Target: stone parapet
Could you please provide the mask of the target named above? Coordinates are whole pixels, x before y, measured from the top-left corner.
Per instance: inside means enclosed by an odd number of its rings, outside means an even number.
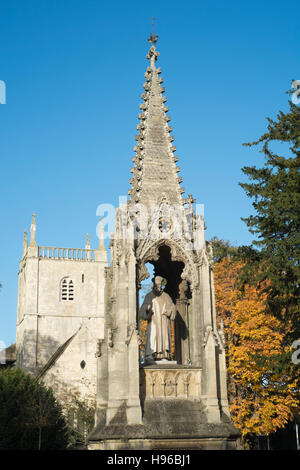
[[[97,250],[87,249],[68,248],[50,247],[38,247],[38,255],[40,259],[48,259],[76,261],[95,261],[95,254]]]

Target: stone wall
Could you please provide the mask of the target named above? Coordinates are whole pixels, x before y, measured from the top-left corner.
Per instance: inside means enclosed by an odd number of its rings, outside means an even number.
[[[103,336],[103,319],[100,318],[85,319],[73,338],[64,351],[42,376],[43,383],[52,388],[56,396],[61,401],[62,405],[67,407],[70,402],[76,397],[79,401],[84,401],[87,406],[95,405],[96,389],[96,376],[97,368],[96,364],[97,344],[99,336]]]
[[[74,383],[78,381],[79,390],[84,390],[76,372],[82,359],[89,365],[87,369],[82,371],[83,376],[93,368],[93,373],[89,375],[88,381],[92,381],[95,388],[96,361],[95,356],[98,339],[103,338],[104,296],[104,269],[107,264],[106,253],[94,249],[95,256],[91,259],[68,259],[64,257],[57,258],[42,256],[40,247],[29,247],[20,264],[19,281],[18,312],[16,349],[17,347],[17,365],[26,371],[36,373],[40,371],[58,349],[84,325],[84,340],[80,334],[81,341],[79,346],[78,340],[72,344],[73,356],[69,356],[67,361],[60,357],[58,362],[51,366],[51,374],[47,380],[54,383],[59,379],[73,387]],[[66,277],[73,281],[73,295],[72,300],[62,300],[61,282]],[[84,344],[89,344],[84,355],[82,348]]]

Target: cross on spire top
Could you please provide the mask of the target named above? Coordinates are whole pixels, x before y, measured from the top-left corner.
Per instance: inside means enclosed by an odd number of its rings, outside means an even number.
[[[192,194],[188,194],[188,198],[185,198],[183,201],[184,204],[188,204],[191,205],[197,201],[193,198]]]
[[[152,43],[152,45],[153,47],[156,43],[158,39],[158,36],[154,34],[154,22],[155,18],[153,17],[151,18],[152,22],[152,32],[149,37],[148,42]]]

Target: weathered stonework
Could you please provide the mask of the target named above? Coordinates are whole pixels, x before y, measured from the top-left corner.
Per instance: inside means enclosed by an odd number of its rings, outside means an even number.
[[[163,448],[178,449],[182,448],[219,449],[234,448],[238,433],[230,422],[227,394],[224,335],[222,329],[217,327],[214,297],[212,249],[205,242],[203,216],[195,214],[192,195],[182,199],[183,189],[180,185],[182,178],[178,177],[177,159],[169,126],[160,73],[155,64],[158,54],[153,43],[147,57],[151,61],[145,75],[146,79],[137,129],[134,164],[130,181],[129,201],[116,211],[116,229],[111,242],[111,265],[106,272],[105,333],[98,362],[96,426],[89,436],[89,449],[154,449]],[[159,362],[152,366],[144,366],[139,357],[139,291],[142,281],[150,277],[145,264],[150,262],[154,268],[154,275],[167,279],[167,292],[176,306],[177,314],[174,324],[175,332],[175,363]]]
[[[91,250],[88,236],[84,249],[41,247],[37,246],[35,215],[32,221],[29,246],[25,234],[19,274],[17,335],[16,345],[18,366],[36,375],[54,390],[63,403],[67,393],[89,403],[96,402],[95,427],[89,437],[89,449],[233,449],[238,433],[230,421],[227,393],[224,334],[222,328],[217,326],[214,295],[212,250],[205,240],[204,218],[194,210],[195,199],[190,194],[184,199],[175,145],[162,85],[161,70],[155,66],[159,54],[153,43],[146,58],[151,62],[146,71],[141,110],[130,182],[129,200],[116,209],[116,227],[110,243],[111,261],[109,267],[102,236],[97,250]],[[167,280],[166,292],[177,309],[174,324],[175,346],[175,361],[145,366],[140,358],[139,311],[139,292],[142,281],[149,278],[146,263],[152,263],[154,274]]]
[[[80,399],[95,402],[96,388],[96,356],[98,340],[104,336],[104,270],[107,265],[107,254],[102,244],[98,250],[91,250],[88,242],[85,249],[37,247],[35,236],[36,228],[34,215],[31,229],[31,239],[28,247],[26,236],[23,245],[23,256],[20,263],[19,278],[16,350],[17,358],[17,366],[40,377],[46,384],[52,387],[57,396],[64,405],[67,396],[74,394]],[[61,282],[65,277],[73,282],[73,293],[70,299],[63,300]]]

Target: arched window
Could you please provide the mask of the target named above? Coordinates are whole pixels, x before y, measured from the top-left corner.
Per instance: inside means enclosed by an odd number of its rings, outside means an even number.
[[[60,300],[63,301],[73,301],[74,299],[74,285],[73,280],[68,277],[66,277],[62,279],[60,289]]]

